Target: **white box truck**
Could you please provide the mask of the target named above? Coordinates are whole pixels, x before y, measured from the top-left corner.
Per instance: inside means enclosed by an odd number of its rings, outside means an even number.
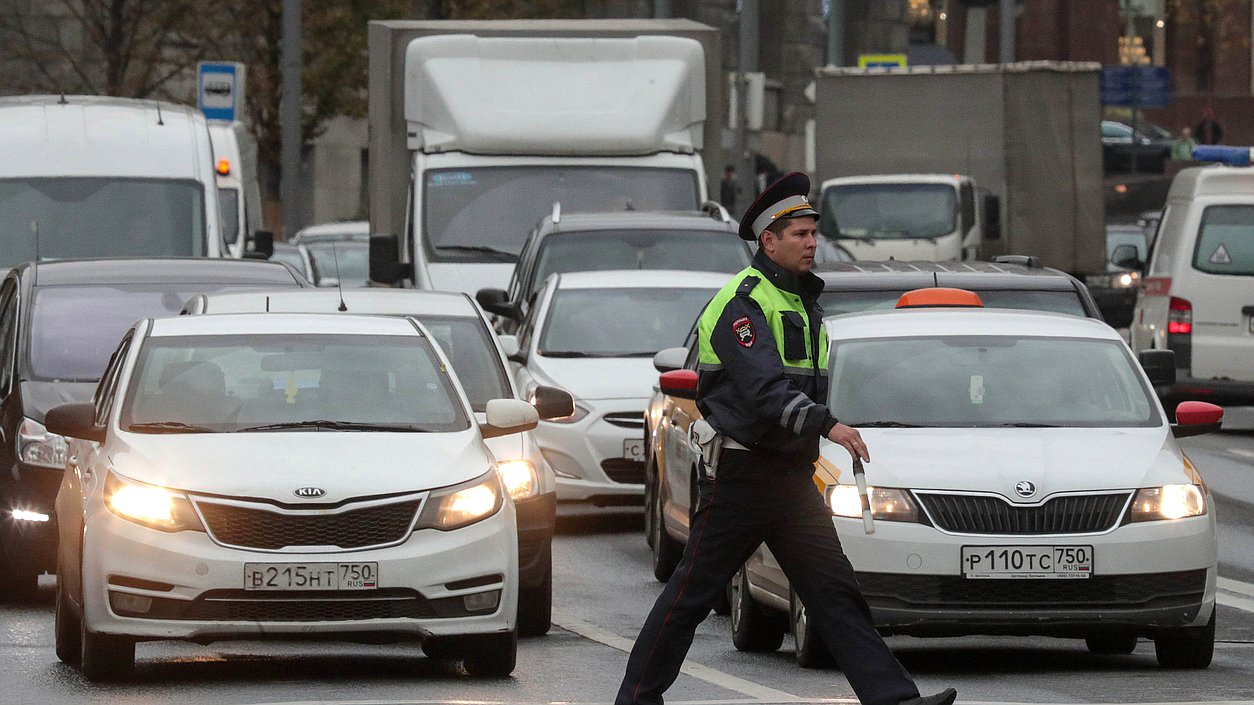
[[[257,166],[257,144],[244,125],[238,121],[208,120],[208,126],[213,151],[216,180],[222,215],[222,238],[230,255],[237,258],[242,257],[254,241],[254,231],[262,229],[262,211]]]
[[[486,287],[505,288],[524,240],[533,224],[559,204],[563,212],[642,210],[697,210],[706,199],[708,178],[702,152],[719,163],[719,136],[706,134],[707,105],[722,105],[717,67],[719,38],[715,29],[687,20],[573,21],[374,21],[369,25],[369,177],[373,280],[472,293]]]
[[[5,269],[31,260],[113,256],[223,256],[225,252],[210,140],[204,116],[190,107],[156,101],[80,95],[0,97],[0,267]]]

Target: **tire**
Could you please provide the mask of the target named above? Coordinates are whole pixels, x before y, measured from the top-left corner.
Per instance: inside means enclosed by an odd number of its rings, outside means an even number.
[[[647,545],[652,548],[654,544],[654,530],[653,525],[655,520],[652,510],[657,490],[656,465],[655,454],[649,451],[646,457],[645,478],[645,510],[644,532]]]
[[[1208,624],[1203,627],[1188,627],[1169,630],[1154,637],[1156,655],[1159,665],[1166,668],[1193,669],[1203,669],[1209,666],[1213,657],[1215,634],[1215,611],[1213,611]]]
[[[552,614],[552,559],[550,546],[546,551],[544,578],[537,586],[520,588],[518,600],[517,630],[519,636],[530,637],[544,636],[550,631]]]
[[[736,649],[743,652],[769,652],[777,650],[782,644],[785,626],[779,616],[770,613],[759,605],[749,593],[747,573],[743,565],[734,579],[731,600],[732,639]]]
[[[468,673],[473,676],[496,677],[508,677],[516,667],[517,647],[517,632],[510,632],[471,640],[469,647],[463,655],[463,665]]]
[[[1085,638],[1086,645],[1090,653],[1104,655],[1125,655],[1133,653],[1137,645],[1138,640],[1136,634],[1114,632],[1091,635]]]
[[[662,492],[660,486],[653,494],[653,501],[647,509],[651,516],[651,524],[653,536],[651,553],[653,574],[657,581],[662,582],[669,580],[682,557],[684,546],[669,535],[666,531],[664,521],[661,514]]]
[[[794,592],[790,591],[790,623],[794,644],[796,661],[803,668],[809,669],[830,668],[834,666],[835,662],[821,635],[811,628],[808,622],[808,616],[804,606]]]
[[[85,618],[80,620],[80,647],[79,666],[84,676],[90,681],[115,681],[124,679],[130,675],[134,667],[135,641],[125,637],[96,633],[87,629]]]
[[[55,600],[55,652],[59,660],[69,665],[77,665],[81,657],[81,626],[79,617],[68,603],[68,599],[59,579]]]

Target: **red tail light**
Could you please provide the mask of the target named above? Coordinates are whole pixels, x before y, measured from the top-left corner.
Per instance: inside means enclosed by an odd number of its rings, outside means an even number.
[[[1187,300],[1176,297],[1170,297],[1167,328],[1169,334],[1187,335],[1191,333],[1192,327],[1192,304]]]

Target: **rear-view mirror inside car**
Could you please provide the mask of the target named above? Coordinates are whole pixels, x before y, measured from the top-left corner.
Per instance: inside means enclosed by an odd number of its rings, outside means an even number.
[[[698,374],[692,370],[680,369],[662,373],[659,378],[659,388],[663,394],[685,399],[695,399],[698,381]]]
[[[574,400],[572,395],[565,390],[555,387],[541,385],[536,387],[532,394],[532,402],[538,413],[540,419],[548,420],[566,418],[574,414]]]
[[[1173,435],[1178,438],[1200,435],[1219,430],[1222,424],[1224,412],[1223,408],[1206,402],[1194,401],[1185,401],[1176,406],[1176,424],[1172,426]]]

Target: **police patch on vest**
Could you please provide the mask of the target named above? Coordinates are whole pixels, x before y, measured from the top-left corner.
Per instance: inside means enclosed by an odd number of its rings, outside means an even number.
[[[732,328],[738,343],[742,346],[747,348],[752,347],[755,341],[755,332],[751,320],[747,317],[740,317],[732,322]]]

